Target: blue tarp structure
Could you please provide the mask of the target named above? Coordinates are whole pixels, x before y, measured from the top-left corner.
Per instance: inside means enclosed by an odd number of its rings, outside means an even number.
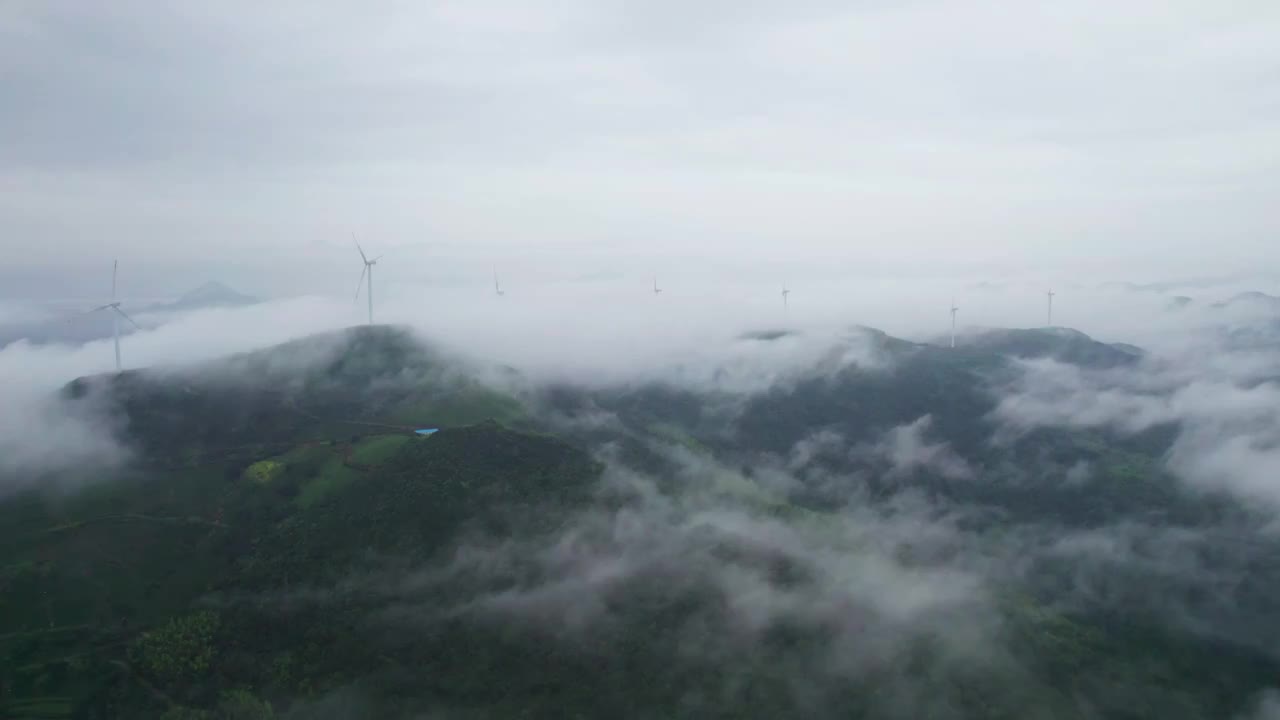
[[[415,433],[419,435],[428,436],[438,432],[438,428],[426,428],[415,430]]]

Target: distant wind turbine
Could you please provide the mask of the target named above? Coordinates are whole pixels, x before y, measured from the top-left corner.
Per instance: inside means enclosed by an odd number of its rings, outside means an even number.
[[[505,293],[501,288],[496,270],[496,266],[493,271],[494,284],[495,294],[498,296],[503,296]]]
[[[119,319],[124,318],[137,329],[142,330],[135,321],[120,308],[120,301],[116,301],[118,266],[118,261],[113,261],[111,302],[90,310],[87,314],[102,311],[108,311],[112,313],[115,365],[117,373],[121,372],[122,368],[120,345],[120,332]]]
[[[956,348],[956,323],[957,313],[959,309],[955,304],[953,299],[950,310],[951,314],[951,348]]]
[[[663,291],[659,287],[655,276],[653,280],[653,292],[655,296],[661,293]]]
[[[784,315],[788,313],[789,305],[788,299],[789,297],[790,291],[787,287],[786,283],[784,282],[781,294],[783,300],[784,308]]]
[[[373,260],[368,259],[355,237],[353,232],[353,238],[364,265],[355,296],[357,301],[367,273],[368,276],[368,286],[367,290],[368,308],[368,324],[373,325],[373,267],[382,256],[375,257]]]
[[[1047,327],[1053,327],[1052,319],[1053,299],[1055,294],[1051,289],[1047,293]]]

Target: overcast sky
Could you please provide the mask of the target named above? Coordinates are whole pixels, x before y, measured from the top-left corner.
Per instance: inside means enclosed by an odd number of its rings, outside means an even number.
[[[387,251],[391,279],[451,282],[474,275],[487,284],[491,264],[511,274],[559,279],[614,273],[644,276],[678,267],[713,267],[727,273],[787,274],[798,284],[806,272],[993,273],[1024,269],[1065,278],[1130,279],[1268,269],[1280,256],[1280,4],[1272,0],[1051,0],[529,1],[159,3],[2,0],[0,9],[0,296],[75,295],[88,279],[105,279],[117,255],[129,293],[172,293],[214,276],[257,293],[352,291],[360,267],[348,243],[354,230],[372,251]]]

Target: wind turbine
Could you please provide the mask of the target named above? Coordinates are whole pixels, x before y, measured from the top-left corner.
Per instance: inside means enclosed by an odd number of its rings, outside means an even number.
[[[493,271],[494,284],[495,294],[498,296],[503,296],[505,293],[501,288],[496,270],[496,266]]]
[[[1050,288],[1047,293],[1047,327],[1053,327],[1052,320],[1053,298],[1055,294]]]
[[[955,304],[953,299],[950,310],[951,314],[951,348],[956,348],[956,319],[959,308]]]
[[[784,305],[784,313],[786,312],[789,306],[788,303],[788,298],[790,291],[787,287],[785,281],[781,293]]]
[[[87,314],[102,311],[111,311],[112,317],[115,364],[117,373],[121,372],[122,368],[120,346],[120,331],[119,320],[121,316],[136,328],[141,330],[137,323],[120,308],[120,301],[116,300],[118,265],[118,260],[113,262],[111,302],[90,310]]]
[[[653,280],[653,292],[655,296],[661,293],[663,291],[659,287],[655,276]]]
[[[361,288],[364,283],[365,275],[368,274],[368,286],[367,290],[368,308],[368,324],[373,325],[373,267],[382,256],[375,257],[373,260],[368,259],[355,237],[353,232],[353,239],[359,252],[364,264],[361,276],[354,299],[358,300]]]

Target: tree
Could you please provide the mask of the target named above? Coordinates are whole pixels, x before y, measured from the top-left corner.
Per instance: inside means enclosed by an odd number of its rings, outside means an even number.
[[[209,670],[216,652],[214,638],[219,626],[219,618],[215,613],[205,611],[172,619],[155,629],[144,633],[136,642],[130,652],[141,672],[164,682],[186,681],[196,679]]]

